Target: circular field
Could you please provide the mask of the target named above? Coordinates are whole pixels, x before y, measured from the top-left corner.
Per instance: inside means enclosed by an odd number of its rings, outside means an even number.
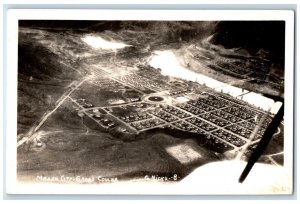
[[[148,98],[148,100],[156,102],[159,102],[164,100],[164,98],[159,96],[152,96]]]

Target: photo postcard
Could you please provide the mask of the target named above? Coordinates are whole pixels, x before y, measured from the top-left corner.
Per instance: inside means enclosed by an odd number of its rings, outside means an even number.
[[[228,194],[238,195],[249,194],[291,194],[293,190],[293,107],[293,13],[289,11],[179,11],[148,10],[142,11],[112,10],[9,10],[7,40],[7,96],[9,100],[9,116],[6,141],[7,193],[36,194],[68,193],[73,194],[166,194],[209,195]],[[248,172],[241,180],[241,175],[248,167]]]

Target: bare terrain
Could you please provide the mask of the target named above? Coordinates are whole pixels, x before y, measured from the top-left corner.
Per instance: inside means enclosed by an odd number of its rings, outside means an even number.
[[[19,182],[57,182],[56,177],[83,178],[79,180],[62,180],[66,183],[90,183],[113,182],[117,180],[132,180],[156,175],[159,181],[179,181],[199,166],[214,161],[221,161],[235,158],[240,151],[250,144],[249,148],[241,159],[246,160],[261,138],[266,128],[271,121],[274,114],[225,93],[219,92],[202,84],[177,77],[163,75],[160,69],[150,66],[149,61],[156,50],[172,50],[182,64],[196,73],[201,73],[226,83],[237,81],[233,85],[255,91],[283,97],[283,79],[278,72],[272,71],[274,63],[262,57],[263,51],[257,56],[210,44],[206,39],[212,34],[207,31],[202,31],[204,27],[214,26],[214,22],[206,25],[191,23],[170,22],[149,24],[125,23],[112,26],[108,24],[93,24],[89,26],[75,29],[56,29],[42,25],[34,26],[23,25],[19,29],[18,94],[18,162],[17,166]],[[283,122],[260,161],[276,165],[283,165]],[[103,43],[97,47],[97,41],[91,44],[87,43],[88,36]],[[124,46],[113,48],[100,47],[107,43],[111,46]],[[253,132],[258,124],[262,124],[254,134]],[[201,41],[194,36],[202,36]],[[102,26],[106,29],[96,31]],[[152,29],[158,27],[162,29]]]

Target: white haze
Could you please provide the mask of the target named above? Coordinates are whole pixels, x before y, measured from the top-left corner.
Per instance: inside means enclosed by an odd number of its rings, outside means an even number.
[[[280,193],[284,194],[288,194],[292,192],[291,183],[291,178],[289,173],[281,166],[277,166],[268,164],[256,163],[246,179],[243,183],[239,183],[238,180],[241,173],[246,166],[246,162],[240,161],[222,161],[220,162],[215,162],[211,163],[201,166],[196,169],[190,174],[183,179],[179,184],[183,188],[187,188],[190,186],[198,186],[195,190],[192,187],[192,191],[204,193],[224,194],[276,194]]]
[[[95,49],[113,49],[111,50],[126,48],[124,47],[131,46],[120,42],[110,41],[108,41],[99,36],[87,35],[82,38],[82,39],[84,42]]]

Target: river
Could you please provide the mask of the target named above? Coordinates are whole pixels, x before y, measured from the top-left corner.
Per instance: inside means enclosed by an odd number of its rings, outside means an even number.
[[[253,92],[227,84],[212,78],[204,75],[200,73],[197,73],[181,65],[175,54],[170,50],[165,50],[163,51],[154,51],[153,54],[149,60],[149,64],[155,68],[160,68],[162,74],[183,79],[197,82],[201,84],[205,84],[206,86],[211,88],[218,92],[227,93],[236,98],[240,99],[253,105],[264,110],[269,111],[274,114],[278,112],[279,109],[282,104],[281,102],[276,102],[272,99],[266,97],[258,93]]]

